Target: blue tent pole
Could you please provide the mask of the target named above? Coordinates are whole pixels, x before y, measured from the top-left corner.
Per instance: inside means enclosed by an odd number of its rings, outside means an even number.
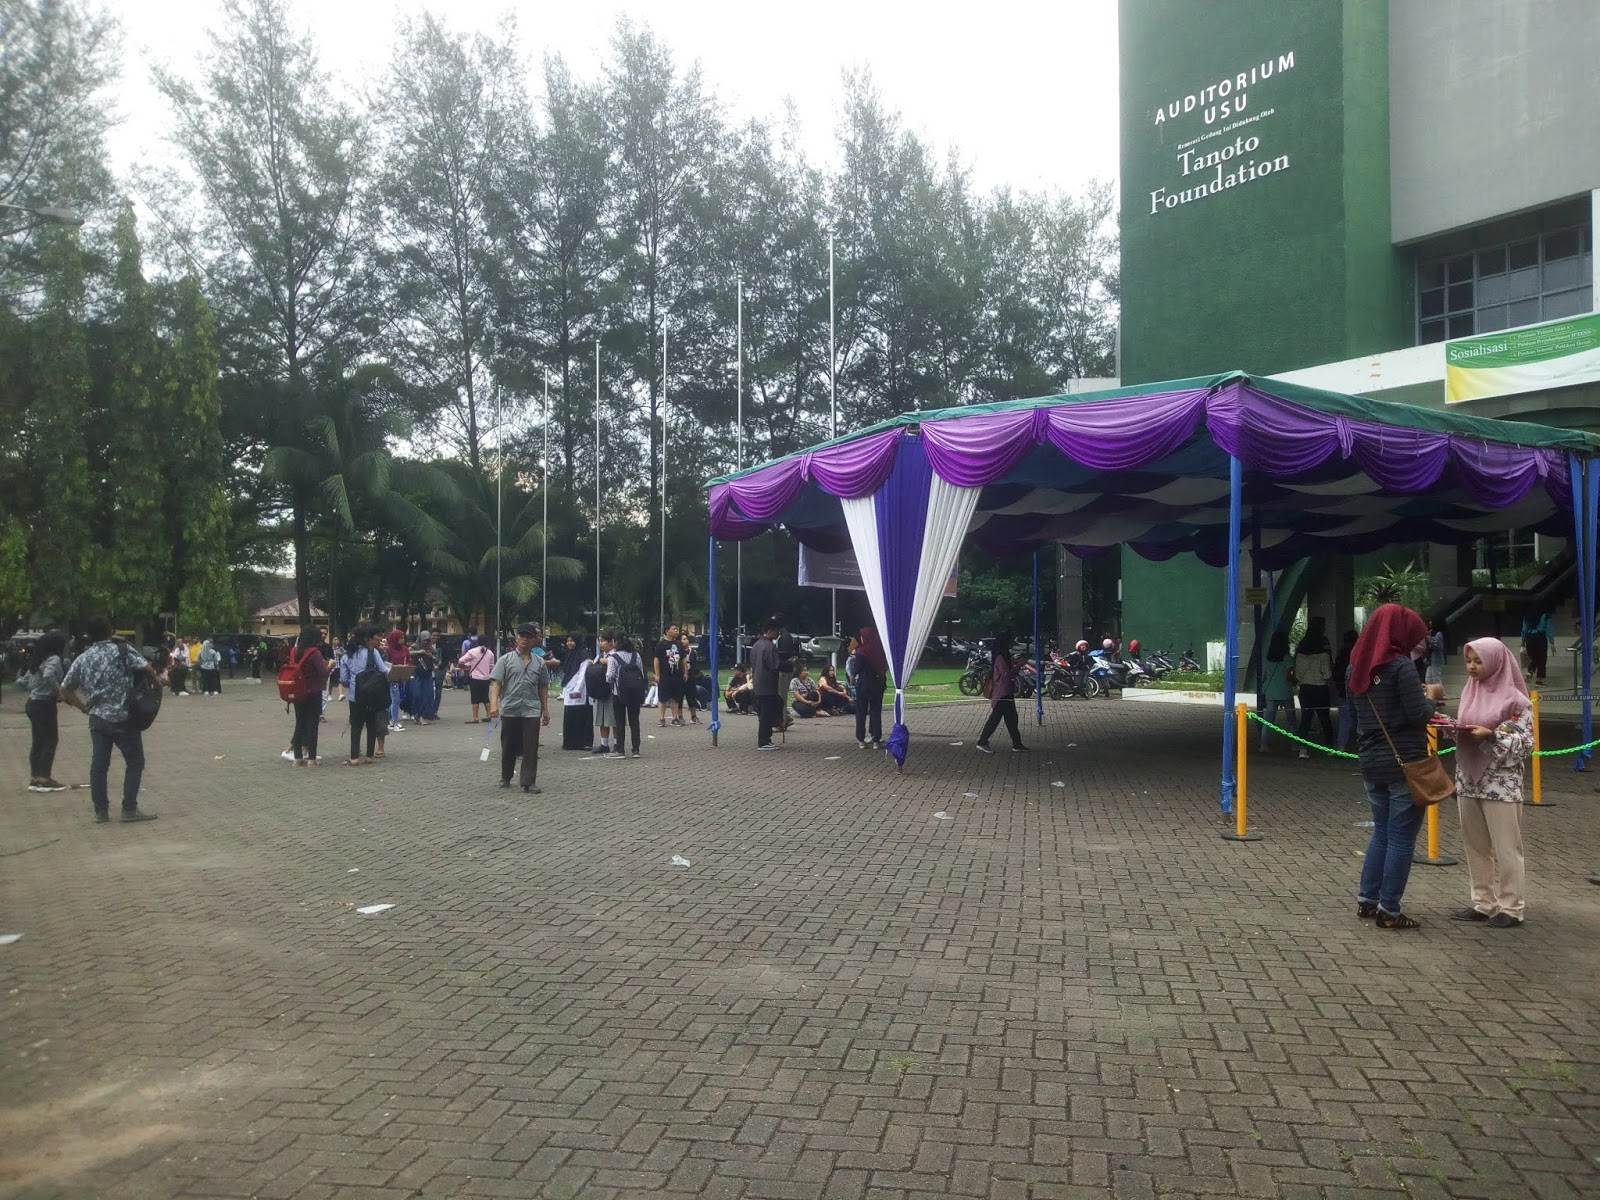
[[[1261,603],[1253,601],[1253,628],[1254,644],[1253,655],[1257,664],[1256,678],[1257,704],[1258,711],[1264,711],[1264,648],[1262,644],[1263,608]],[[1252,588],[1261,589],[1263,576],[1260,566],[1261,536],[1260,514],[1258,507],[1252,507],[1251,524]]]
[[[1041,629],[1040,625],[1039,554],[1037,547],[1033,553],[1033,642],[1034,648],[1036,713],[1038,725],[1044,724],[1044,686],[1045,680],[1042,668]]]
[[[718,744],[718,737],[720,729],[719,708],[721,689],[718,673],[718,642],[719,638],[717,608],[717,550],[716,539],[714,535],[709,538],[708,565],[708,623],[710,639],[711,711],[711,720],[708,727],[714,749]]]
[[[1585,557],[1582,568],[1584,583],[1582,599],[1582,742],[1586,743],[1593,739],[1592,685],[1593,633],[1596,610],[1597,527],[1600,523],[1600,466],[1592,459],[1584,459],[1582,466],[1584,509],[1582,550]],[[1589,749],[1578,753],[1578,769],[1586,770],[1591,757]]]
[[[1239,589],[1240,585],[1239,555],[1242,532],[1242,463],[1237,456],[1230,455],[1229,480],[1229,517],[1227,583],[1225,606],[1225,645],[1223,751],[1221,787],[1221,807],[1224,815],[1232,815],[1236,790],[1236,739],[1235,712],[1237,682]]]
[[[1588,503],[1587,462],[1572,451],[1568,453],[1568,463],[1573,499],[1574,533],[1574,547],[1577,566],[1577,582],[1579,617],[1578,639],[1582,669],[1574,681],[1574,687],[1580,691],[1580,697],[1588,691],[1584,684],[1588,673],[1591,633],[1589,614],[1589,559],[1587,544],[1593,535],[1592,527],[1586,528]],[[1585,770],[1584,751],[1575,754],[1573,766],[1574,771]],[[1581,740],[1589,740],[1585,735]]]

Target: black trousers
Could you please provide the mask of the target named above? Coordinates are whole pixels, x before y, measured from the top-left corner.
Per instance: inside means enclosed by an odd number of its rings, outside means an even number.
[[[221,694],[221,676],[220,669],[200,669],[201,684],[203,693],[208,694]]]
[[[1301,711],[1297,732],[1300,737],[1307,738],[1314,717],[1319,720],[1324,737],[1322,745],[1333,746],[1335,736],[1330,716],[1331,690],[1328,685],[1301,685],[1299,689],[1299,700]]]
[[[856,706],[856,737],[858,741],[882,742],[882,717],[886,680],[862,670],[857,677]]]
[[[623,748],[625,727],[630,734],[632,749],[638,752],[641,748],[641,703],[628,704],[614,694],[612,699],[613,713],[612,740],[614,752],[620,753]]]
[[[38,780],[50,779],[59,740],[58,717],[58,705],[56,701],[44,699],[28,699],[24,709],[30,720],[32,735],[29,760],[31,777]]]
[[[386,728],[388,709],[364,709],[353,702],[349,705],[350,711],[350,759],[361,758],[361,737],[364,730],[366,737],[366,757],[370,759],[374,755],[376,743],[380,736],[380,729]]]
[[[290,748],[295,757],[315,760],[318,756],[318,739],[322,708],[322,695],[320,691],[294,705],[295,725]]]
[[[501,719],[501,780],[510,783],[520,757],[521,760],[520,783],[524,788],[536,785],[541,725],[541,717],[502,717]]]
[[[783,724],[782,696],[775,694],[770,695],[756,694],[755,701],[758,719],[758,747],[771,744],[774,730]]]
[[[1021,747],[1023,743],[1020,734],[1017,711],[1014,699],[1009,697],[992,702],[990,714],[978,739],[980,744],[987,744],[991,736],[999,727],[1003,719],[1014,747]]]
[[[1548,639],[1544,633],[1531,633],[1525,636],[1530,668],[1537,682],[1543,682],[1547,667]]]
[[[181,665],[172,665],[169,669],[169,681],[172,694],[177,695],[185,690],[189,668]]]

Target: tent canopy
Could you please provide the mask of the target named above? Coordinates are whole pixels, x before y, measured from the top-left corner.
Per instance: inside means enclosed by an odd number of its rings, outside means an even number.
[[[903,449],[914,440],[937,479],[959,489],[978,489],[965,540],[991,553],[1012,554],[1056,542],[1085,557],[1125,544],[1144,557],[1161,561],[1186,551],[1217,567],[1229,562],[1230,456],[1242,463],[1242,506],[1260,527],[1260,566],[1274,570],[1312,554],[1366,552],[1397,541],[1460,542],[1512,527],[1571,537],[1574,501],[1568,453],[1589,457],[1600,450],[1597,436],[1520,422],[1491,420],[1316,390],[1236,373],[1098,392],[909,414],[710,483],[711,529],[715,537],[741,541],[779,525],[816,550],[838,551],[853,544],[842,501],[872,496],[885,486]]]

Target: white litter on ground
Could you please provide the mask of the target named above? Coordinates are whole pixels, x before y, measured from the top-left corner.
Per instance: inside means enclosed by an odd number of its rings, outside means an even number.
[[[1058,780],[1052,781],[1051,786],[1059,788],[1065,788],[1065,784],[1064,781]]]
[[[376,914],[394,908],[396,904],[390,903],[382,903],[373,905],[358,907],[356,910],[359,914],[366,915]]]
[[[979,794],[975,792],[970,791],[963,793],[963,798],[977,798]]]
[[[10,933],[8,934],[0,934],[0,945],[10,944],[20,940],[23,934],[17,933]]]
[[[351,868],[346,872],[352,874],[359,873],[359,868]]]
[[[671,861],[671,865],[683,868],[688,868],[693,866],[692,861],[683,856],[678,854],[673,854]]]
[[[1370,829],[1375,827],[1375,822],[1371,820],[1361,821],[1353,823],[1353,827]]]
[[[964,743],[961,741],[952,741],[948,743],[951,746],[962,746]]]
[[[936,819],[941,820],[950,820],[954,818],[948,812],[940,811],[933,814]]]
[[[840,761],[841,756],[836,755],[832,756],[827,756],[824,761]]]

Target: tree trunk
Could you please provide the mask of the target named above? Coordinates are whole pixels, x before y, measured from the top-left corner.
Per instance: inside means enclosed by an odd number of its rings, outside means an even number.
[[[300,624],[304,626],[311,623],[311,607],[308,570],[309,543],[307,516],[307,505],[303,496],[296,494],[292,500],[292,529],[295,564],[295,585]]]

